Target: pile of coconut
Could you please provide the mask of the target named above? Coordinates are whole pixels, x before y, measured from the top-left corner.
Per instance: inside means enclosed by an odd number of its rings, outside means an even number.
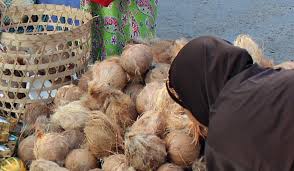
[[[41,103],[34,103],[27,106],[24,118],[25,128],[23,133],[24,137],[20,142],[18,150],[18,155],[27,165],[31,171],[97,171],[101,170],[108,171],[180,171],[190,167],[197,171],[205,170],[204,164],[199,159],[200,148],[199,139],[206,134],[206,128],[202,126],[194,119],[190,113],[177,104],[169,97],[165,85],[171,63],[179,51],[188,42],[182,39],[174,41],[162,40],[141,44],[131,44],[126,47],[120,57],[114,57],[95,64],[82,76],[77,85],[68,85],[59,89],[52,105],[48,105]]]

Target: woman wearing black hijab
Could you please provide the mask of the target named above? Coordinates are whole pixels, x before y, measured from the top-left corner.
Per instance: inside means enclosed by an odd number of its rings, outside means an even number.
[[[200,37],[188,43],[179,53],[173,62],[169,74],[169,80],[167,84],[170,96],[178,103],[192,112],[194,117],[202,124],[208,127],[208,136],[206,142],[205,155],[208,171],[289,171],[294,170],[294,151],[292,150],[294,146],[294,104],[292,96],[294,96],[294,70],[285,70],[279,69],[263,68],[253,63],[252,59],[246,50],[236,47],[224,40],[213,37]]]

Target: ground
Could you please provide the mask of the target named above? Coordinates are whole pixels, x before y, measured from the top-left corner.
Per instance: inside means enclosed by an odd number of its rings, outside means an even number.
[[[238,34],[245,33],[251,35],[257,42],[263,46],[265,50],[265,54],[273,59],[278,63],[285,60],[294,59],[294,0],[159,0],[158,36],[161,38],[176,38],[183,37],[192,38],[201,35],[213,35],[220,36],[228,40],[233,41]]]

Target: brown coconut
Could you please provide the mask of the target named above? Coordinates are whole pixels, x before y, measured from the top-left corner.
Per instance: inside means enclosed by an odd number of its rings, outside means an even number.
[[[166,151],[165,142],[158,137],[158,136],[151,134],[129,134],[126,136],[125,143],[125,154],[130,166],[131,166],[137,170],[143,171],[150,170],[155,170],[161,165],[165,162],[166,156],[167,155]]]
[[[170,66],[169,64],[167,64],[159,63],[155,65],[153,69],[148,72],[145,79],[145,83],[148,84],[146,83],[157,82],[155,81],[160,82],[165,82],[168,77],[168,74]]]
[[[66,137],[58,133],[52,133],[44,134],[38,133],[37,138],[37,140],[34,147],[34,154],[37,159],[41,159],[53,161],[58,162],[63,162],[66,157],[69,151],[69,146]]]
[[[122,140],[121,131],[118,125],[107,117],[105,114],[99,111],[93,111],[90,116],[90,119],[88,120],[84,129],[85,135],[86,135],[87,145],[90,151],[98,158],[102,158],[108,156],[114,152],[118,151],[122,144]]]
[[[65,167],[69,169],[71,171],[87,171],[94,168],[98,167],[96,159],[87,149],[76,149],[72,151],[71,151],[67,157],[65,163]]]
[[[83,132],[80,130],[76,129],[74,130],[68,130],[63,132],[62,135],[66,137],[67,139],[67,140],[70,150],[79,148],[85,141],[85,136]]]
[[[87,92],[88,90],[88,84],[92,79],[93,81],[93,74],[92,70],[88,70],[87,72],[83,74],[79,81],[78,86],[83,92]]]
[[[134,45],[130,45],[129,48],[125,49],[122,54],[121,57],[121,64],[128,74],[133,75],[138,75],[140,76],[146,73],[147,69],[148,70],[152,63],[153,59],[152,55],[151,50],[148,46],[140,44],[136,44]]]
[[[45,160],[39,159],[41,160],[37,160],[33,161],[30,167],[30,171],[69,171],[68,169],[61,167],[56,163],[55,163],[51,161]]]
[[[110,86],[114,88],[122,90],[126,85],[127,83],[127,74],[119,63],[119,62],[114,59],[110,59],[112,60],[106,60],[102,62],[96,64],[92,67],[93,75],[93,79],[99,83],[102,83]]]
[[[18,153],[17,151],[18,156],[22,161],[27,162],[28,162],[36,159],[35,158],[33,151],[34,151],[34,147],[35,141],[36,139],[34,135],[30,135],[32,136],[29,136],[22,140],[19,144],[18,149]]]
[[[57,93],[54,99],[54,103],[56,106],[57,107],[65,105],[71,102],[79,100],[83,93],[78,86],[72,85],[67,85],[58,89]]]
[[[170,54],[172,57],[171,63],[172,61],[173,63],[173,61],[184,46],[189,42],[188,40],[184,38],[182,38],[175,40],[174,43],[170,49]]]
[[[160,63],[171,63],[172,56],[171,56],[170,52],[172,47],[174,43],[174,41],[170,40],[160,40],[151,43],[152,54],[155,62]]]
[[[128,166],[127,163],[126,156],[121,154],[115,154],[117,155],[112,155],[104,159],[104,161],[102,167],[103,171],[135,171],[134,168]]]
[[[193,163],[192,168],[193,171],[207,171],[206,164],[204,160],[204,158],[199,158],[201,159],[198,159]]]
[[[165,85],[162,83],[157,82],[154,82],[147,84],[137,97],[136,102],[136,108],[139,114],[140,113],[141,113],[154,109],[155,105],[156,105],[156,101],[158,94],[158,90],[160,90]]]
[[[194,161],[198,158],[200,151],[200,146],[193,141],[193,138],[182,131],[175,131],[168,133],[165,139],[165,140],[167,147],[168,155],[172,162],[180,166],[186,167],[192,165]]]
[[[49,133],[53,132],[60,133],[60,132],[64,131],[60,126],[55,123],[52,122],[49,117],[45,116],[39,116],[36,121],[34,125],[35,131],[40,131],[44,133]]]
[[[140,92],[143,90],[144,87],[145,86],[139,83],[132,83],[128,85],[127,86],[124,91],[126,94],[130,96],[134,103],[135,101],[136,103],[136,99]]]
[[[77,129],[81,129],[84,127],[85,123],[88,119],[90,111],[85,107],[83,106],[82,105],[81,101],[74,101],[64,106],[60,106],[52,116],[52,118],[51,118],[53,122],[61,126],[62,128],[66,130]]]
[[[94,169],[88,170],[91,171],[104,171],[102,169],[96,168]]]
[[[168,163],[161,165],[158,169],[157,171],[183,171],[185,170],[181,167],[171,163]]]
[[[46,116],[51,116],[49,115],[53,113],[52,112],[51,108],[46,104],[41,102],[38,102],[34,103],[26,105],[24,115],[24,123],[29,125],[33,125],[36,121],[38,117],[43,115]]]

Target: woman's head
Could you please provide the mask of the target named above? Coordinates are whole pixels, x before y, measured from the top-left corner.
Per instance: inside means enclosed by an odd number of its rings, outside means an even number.
[[[230,79],[250,66],[253,62],[251,57],[246,50],[236,47],[224,40],[213,37],[206,36],[197,38],[189,42],[179,53],[172,64],[169,73],[169,81],[166,83],[172,98],[184,107],[191,111],[198,121],[207,126],[209,122],[209,109],[214,103],[217,97],[224,86]]]

